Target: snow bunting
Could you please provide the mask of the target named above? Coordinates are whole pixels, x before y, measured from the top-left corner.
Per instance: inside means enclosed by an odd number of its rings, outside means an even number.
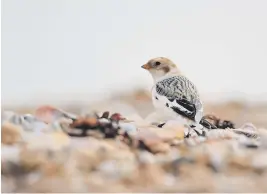
[[[156,112],[148,116],[147,120],[152,121],[151,119],[156,119],[163,118],[165,122],[168,120],[178,120],[182,124],[190,126],[194,126],[198,129],[204,127],[200,123],[203,116],[203,107],[197,89],[193,83],[187,78],[186,78],[172,61],[166,58],[162,57],[158,57],[150,60],[145,64],[142,67],[150,72],[154,80],[154,85],[152,88],[152,98],[153,104],[156,109]]]

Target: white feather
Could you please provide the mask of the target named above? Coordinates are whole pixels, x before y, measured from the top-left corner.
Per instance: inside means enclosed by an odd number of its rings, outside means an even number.
[[[152,90],[152,100],[153,104],[156,109],[157,114],[161,116],[159,117],[165,120],[163,121],[174,120],[178,121],[182,124],[189,125],[195,124],[193,123],[195,122],[191,121],[183,116],[180,115],[173,111],[173,110],[169,107],[174,106],[178,108],[183,111],[187,111],[185,108],[176,103],[176,101],[174,101],[172,102],[168,100],[166,96],[162,96],[157,94],[155,87],[153,87]],[[168,108],[166,105],[167,103],[169,106]],[[157,96],[157,100],[156,98]]]

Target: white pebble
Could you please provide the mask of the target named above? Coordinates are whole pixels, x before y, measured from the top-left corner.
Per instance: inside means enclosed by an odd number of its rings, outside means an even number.
[[[156,162],[156,160],[153,154],[149,152],[145,151],[143,151],[139,153],[139,162],[142,163],[148,164],[152,164]]]
[[[266,152],[262,152],[260,153],[259,153],[252,158],[252,165],[254,168],[261,169],[267,169],[267,154]]]
[[[122,129],[130,135],[136,135],[137,133],[136,125],[135,127],[133,124],[129,123],[120,123],[119,125],[121,128]]]

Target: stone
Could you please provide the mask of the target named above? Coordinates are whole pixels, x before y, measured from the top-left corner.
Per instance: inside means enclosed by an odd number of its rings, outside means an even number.
[[[249,130],[253,131],[257,131],[257,128],[251,123],[246,123],[239,128],[241,129]]]
[[[165,142],[170,143],[174,141],[175,140],[183,140],[184,138],[184,128],[180,126],[176,127],[170,128],[167,128],[155,130],[154,131],[157,135],[158,136]]]
[[[64,118],[73,119],[77,119],[77,116],[74,114],[69,113],[58,108],[49,105],[45,105],[36,109],[35,112],[34,116],[39,120],[44,122],[48,124],[53,122],[59,119]]]
[[[254,155],[251,162],[252,162],[252,167],[259,171],[267,171],[267,153],[265,151],[261,151]]]
[[[21,142],[22,138],[21,139],[22,134],[22,130],[23,131],[21,127],[8,122],[6,122],[2,124],[1,129],[1,141],[2,143],[8,145],[12,145]]]
[[[89,128],[94,127],[98,125],[98,121],[97,118],[91,117],[87,118],[80,118],[74,121],[70,126],[72,128]]]
[[[120,127],[123,131],[128,133],[129,135],[134,136],[137,134],[137,127],[131,123],[128,123],[120,122],[119,127],[120,125]]]
[[[140,142],[139,145],[140,146],[146,149],[148,149],[153,153],[166,152],[170,149],[170,145],[166,143],[155,133],[151,131],[142,129],[144,130],[140,130],[135,138]]]
[[[1,177],[1,192],[6,193],[15,193],[16,185],[15,179],[10,177],[2,176]]]
[[[21,150],[21,147],[18,145],[8,145],[2,144],[1,149],[1,162],[10,162],[19,163],[19,154]]]
[[[62,132],[57,132],[43,133],[39,133],[25,132],[23,135],[23,140],[26,144],[27,148],[32,149],[43,149],[43,148],[55,150],[59,150],[70,145],[70,139],[68,135],[66,133]]]
[[[164,193],[171,192],[175,193],[196,192],[201,193],[214,192],[265,192],[267,188],[266,182],[267,176],[267,157],[266,153],[267,143],[267,129],[258,129],[253,125],[248,123],[237,129],[222,129],[206,130],[206,136],[198,136],[195,132],[194,136],[184,137],[184,133],[190,129],[181,125],[175,121],[168,121],[161,128],[147,124],[135,116],[134,120],[121,120],[120,114],[113,115],[113,119],[121,121],[111,123],[108,117],[112,117],[106,112],[107,108],[103,106],[103,118],[96,117],[93,113],[86,116],[78,116],[74,119],[73,115],[57,108],[42,107],[39,116],[45,120],[40,120],[36,115],[26,114],[18,114],[13,111],[2,116],[5,120],[2,125],[1,131],[2,135],[10,134],[4,144],[2,138],[1,159],[2,192],[35,192],[72,192],[77,193],[100,192],[133,192]],[[120,126],[120,130],[115,131],[116,135],[111,138],[106,138],[103,128],[105,124],[110,128],[116,128]],[[69,132],[80,131],[91,126],[93,130],[86,130],[89,136],[83,137],[70,136]],[[258,134],[256,137],[245,134]],[[136,114],[128,112],[127,116]],[[98,126],[102,127],[98,131]]]
[[[10,121],[11,118],[15,115],[16,115],[18,114],[12,111],[2,111],[1,115],[2,123],[7,122],[5,121]]]

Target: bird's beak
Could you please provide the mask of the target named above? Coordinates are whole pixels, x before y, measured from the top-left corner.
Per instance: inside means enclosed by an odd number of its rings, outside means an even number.
[[[141,66],[143,69],[149,70],[151,67],[147,64],[145,64]]]

